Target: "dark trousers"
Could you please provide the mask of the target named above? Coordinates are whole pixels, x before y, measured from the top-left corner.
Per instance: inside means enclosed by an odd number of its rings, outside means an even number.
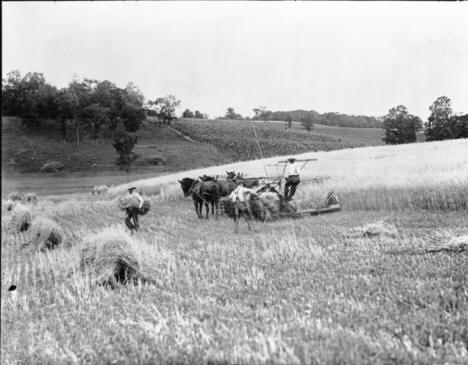
[[[138,217],[138,208],[127,208],[126,211],[125,225],[131,230],[136,230],[139,228]]]
[[[300,181],[299,175],[292,175],[288,177],[287,176],[284,191],[284,196],[286,200],[291,200],[294,195],[295,195],[296,189]]]

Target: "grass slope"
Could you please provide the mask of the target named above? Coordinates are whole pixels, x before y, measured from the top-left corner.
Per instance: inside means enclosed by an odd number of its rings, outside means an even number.
[[[12,176],[24,173],[38,173],[45,162],[53,160],[63,163],[67,172],[86,174],[91,176],[106,173],[110,175],[121,174],[115,164],[117,155],[110,139],[101,139],[96,143],[88,139],[81,140],[79,149],[74,141],[64,142],[59,132],[46,123],[41,131],[33,132],[22,126],[18,118],[2,117],[2,171]],[[209,166],[223,161],[220,157],[211,147],[191,143],[171,131],[167,127],[145,122],[137,133],[138,141],[134,151],[138,156],[134,166],[134,172],[141,173],[165,173],[169,171],[179,171],[195,166]],[[147,159],[154,155],[161,155],[167,159],[167,163],[162,166],[150,166]]]
[[[109,139],[101,139],[97,143],[87,140],[81,141],[79,149],[74,142],[64,142],[60,134],[54,129],[45,127],[42,133],[34,133],[23,127],[17,118],[2,117],[2,195],[14,190],[35,190],[42,194],[59,193],[68,193],[90,191],[92,186],[103,184],[119,184],[128,181],[126,174],[115,166],[116,153]],[[195,167],[200,167],[216,165],[224,161],[215,149],[209,146],[191,143],[171,131],[167,127],[156,125],[152,123],[145,123],[137,134],[138,142],[134,151],[139,156],[131,170],[131,178],[135,179],[165,174],[169,172],[180,171]],[[39,172],[44,163],[51,160],[62,162],[65,166],[65,171],[57,174],[43,174]],[[156,166],[148,164],[148,158],[155,155],[163,156],[167,160],[164,165]]]

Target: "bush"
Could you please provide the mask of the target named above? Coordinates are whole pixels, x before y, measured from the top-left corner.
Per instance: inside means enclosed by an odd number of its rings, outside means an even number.
[[[46,173],[55,173],[63,170],[65,167],[63,164],[57,161],[48,161],[42,166],[40,171]]]

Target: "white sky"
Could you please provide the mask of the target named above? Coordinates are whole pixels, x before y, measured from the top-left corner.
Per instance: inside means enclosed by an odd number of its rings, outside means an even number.
[[[403,103],[411,112],[426,120],[429,113],[428,107],[440,95],[451,97],[454,111],[468,113],[468,3],[336,2],[64,2],[13,3],[2,3],[2,76],[16,68],[23,74],[30,71],[42,72],[48,82],[60,87],[67,85],[74,75],[101,80],[109,80],[122,87],[132,80],[149,100],[172,93],[182,101],[181,111],[187,108],[207,113],[212,117],[223,115],[230,105],[243,115],[253,115],[252,108],[264,105],[271,110],[312,109],[322,112],[334,111],[351,114],[384,115],[392,107]]]

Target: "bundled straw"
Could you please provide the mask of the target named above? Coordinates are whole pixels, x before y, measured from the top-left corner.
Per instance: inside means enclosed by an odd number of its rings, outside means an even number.
[[[251,196],[250,199],[246,201],[246,204],[249,204],[254,219],[262,221],[268,221],[278,217],[280,206],[280,201],[276,193],[264,193],[259,196]],[[220,199],[220,207],[223,212],[233,219],[235,214],[233,202],[230,198],[225,197]]]
[[[124,210],[130,208],[138,208],[140,202],[139,201],[138,197],[134,195],[128,195],[118,198],[117,203],[118,207],[122,210]]]
[[[10,225],[13,231],[17,233],[27,231],[31,226],[31,214],[30,210],[26,207],[22,205],[18,204],[13,210],[12,216],[11,218]]]
[[[360,227],[355,227],[348,232],[347,236],[351,238],[357,238],[361,237],[370,238],[382,236],[383,237],[398,238],[398,232],[395,226],[392,224],[385,223],[384,221],[377,221],[379,222],[371,223],[367,224]]]
[[[86,238],[84,244],[85,246],[81,252],[80,267],[81,269],[90,273],[95,277],[98,284],[107,285],[113,287],[118,283],[124,283],[135,282],[138,278],[138,272],[140,268],[138,261],[132,247],[132,238],[126,233],[117,229],[108,228],[101,232],[93,235]]]
[[[24,196],[23,200],[29,202],[36,202],[37,200],[37,195],[34,193],[28,193]]]
[[[47,218],[39,218],[33,222],[31,233],[31,242],[35,247],[41,251],[45,251],[47,249],[53,249],[59,245],[63,242],[64,233],[60,226],[55,222]]]
[[[13,201],[11,200],[7,200],[3,202],[2,203],[2,210],[4,210],[8,212],[12,211],[16,205],[17,204]]]
[[[138,213],[140,215],[146,215],[150,209],[150,204],[148,200],[144,200],[143,204],[141,208],[139,208]]]
[[[10,193],[7,197],[7,200],[15,201],[19,201],[22,200],[22,194],[18,192],[14,192]]]
[[[452,252],[459,253],[468,250],[468,235],[464,235],[464,236],[455,237],[453,238],[448,242],[444,244],[440,244],[427,247],[425,251],[429,253],[444,252],[442,251],[448,252]]]
[[[109,187],[105,185],[102,185],[98,186],[94,186],[93,190],[92,191],[93,196],[95,194],[99,195],[102,194],[106,194],[108,191]]]

